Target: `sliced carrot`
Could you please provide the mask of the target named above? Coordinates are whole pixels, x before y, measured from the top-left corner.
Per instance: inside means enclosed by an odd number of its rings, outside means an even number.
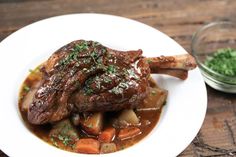
[[[118,138],[121,140],[123,140],[131,138],[136,136],[140,134],[141,132],[139,128],[135,127],[130,127],[122,129],[119,131]]]
[[[105,142],[108,143],[112,141],[115,135],[116,130],[115,129],[115,128],[110,127],[106,129],[98,136],[98,140],[101,142]]]
[[[100,142],[97,140],[90,138],[83,138],[85,139],[81,139],[77,141],[76,146],[75,148],[77,152],[82,153],[93,154],[97,154],[101,151],[99,150],[100,148]]]

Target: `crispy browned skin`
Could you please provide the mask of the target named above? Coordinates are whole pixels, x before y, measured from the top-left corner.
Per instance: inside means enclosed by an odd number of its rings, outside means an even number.
[[[43,124],[60,120],[69,115],[73,109],[79,112],[90,111],[106,111],[119,110],[125,108],[134,108],[143,101],[147,94],[149,85],[148,81],[150,74],[150,70],[156,73],[162,73],[171,75],[183,79],[187,79],[187,71],[195,66],[190,55],[186,55],[174,57],[144,58],[141,50],[124,52],[110,49],[96,42],[90,41],[78,40],[68,44],[56,51],[43,65],[41,69],[44,77],[41,85],[37,91],[34,97],[33,103],[29,105],[28,116],[29,123],[38,124]]]

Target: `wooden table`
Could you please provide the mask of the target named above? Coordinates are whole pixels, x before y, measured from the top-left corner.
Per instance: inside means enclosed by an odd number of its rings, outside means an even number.
[[[2,40],[10,34],[22,27],[31,23],[48,17],[65,14],[75,13],[90,12],[112,14],[131,18],[147,24],[165,33],[175,40],[187,50],[190,52],[191,39],[194,32],[203,25],[212,21],[223,20],[236,20],[236,0],[96,0],[27,0],[0,0],[0,41]],[[183,157],[202,156],[236,156],[236,95],[219,92],[207,86],[208,98],[208,107],[206,117],[203,125],[197,136],[192,142],[179,156]],[[4,153],[0,151],[0,157],[7,157]]]

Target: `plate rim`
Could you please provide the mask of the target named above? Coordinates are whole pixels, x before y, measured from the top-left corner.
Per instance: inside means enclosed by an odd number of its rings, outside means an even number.
[[[2,46],[2,45],[13,37],[16,33],[26,29],[26,30],[33,25],[37,25],[37,24],[42,22],[49,21],[52,19],[61,18],[61,17],[74,16],[78,16],[82,15],[84,16],[88,15],[91,16],[91,15],[96,16],[101,16],[105,17],[106,16],[123,19],[123,20],[135,22],[135,23],[144,25],[145,27],[149,27],[149,28],[154,30],[157,31],[163,35],[168,37],[171,41],[172,40],[179,45],[178,43],[165,34],[158,30],[152,27],[138,21],[131,19],[119,16],[106,14],[88,13],[80,13],[76,14],[72,14],[62,15],[51,17],[37,21],[33,23],[21,28],[15,32],[11,34],[0,42],[0,50]],[[205,89],[204,88],[205,95],[205,99],[204,97],[205,105],[205,112],[203,118],[202,116],[201,125],[199,127],[198,131],[196,133],[195,137],[196,136],[202,125],[205,117],[207,106],[207,93],[205,84],[204,83]],[[15,154],[10,154],[12,153],[8,151],[10,150],[5,149],[4,146],[1,145],[1,141],[0,143],[1,147],[0,149],[4,152],[6,151],[6,153],[13,156]],[[190,144],[192,140],[187,143]],[[184,149],[179,152],[180,154]],[[185,149],[187,147],[186,145]],[[121,150],[120,152],[122,152]],[[178,155],[177,153],[176,155]]]

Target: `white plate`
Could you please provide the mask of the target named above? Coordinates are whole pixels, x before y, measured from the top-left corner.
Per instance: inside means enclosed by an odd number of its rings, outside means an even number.
[[[153,28],[139,22],[124,18],[110,15],[92,14],[75,14],[56,17],[51,18],[34,23],[19,30],[8,37],[0,43],[0,50],[1,54],[0,63],[1,78],[0,85],[0,127],[0,148],[7,154],[12,157],[47,157],[67,157],[88,156],[86,155],[66,152],[49,145],[44,142],[31,133],[24,125],[20,116],[17,105],[19,88],[28,73],[28,69],[35,67],[44,61],[57,49],[73,40],[80,39],[84,39],[98,41],[107,46],[112,48],[121,50],[142,49],[145,56],[173,55],[187,52],[174,41],[166,35]],[[166,157],[176,156],[187,147],[196,135],[202,124],[205,115],[207,103],[207,96],[204,82],[198,69],[189,72],[188,80],[183,81],[166,76],[159,76],[155,77],[161,87],[168,89],[169,93],[167,104],[162,113],[161,118],[158,124],[148,136],[140,142],[129,148],[118,152],[100,156],[114,157],[127,156],[144,156],[148,155]]]

